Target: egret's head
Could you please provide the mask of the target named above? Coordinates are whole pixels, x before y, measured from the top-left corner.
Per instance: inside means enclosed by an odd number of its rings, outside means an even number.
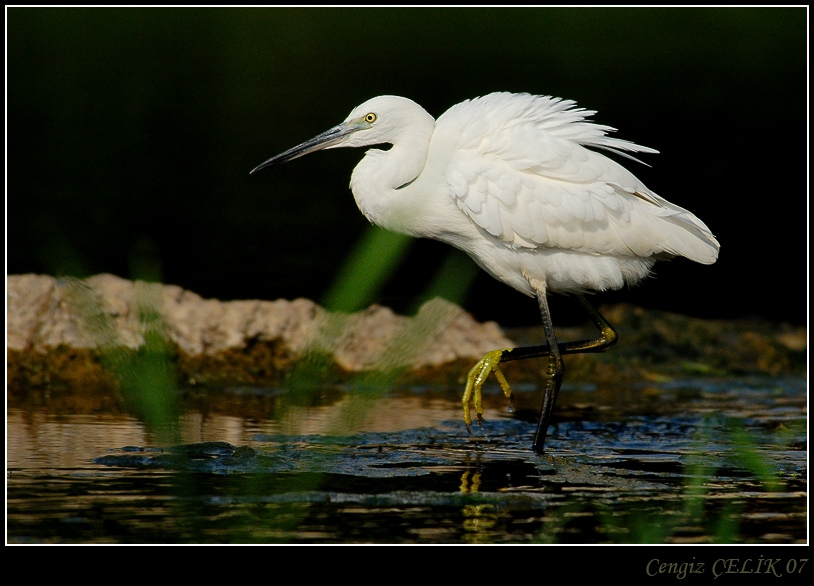
[[[333,146],[367,146],[377,144],[393,144],[404,136],[416,131],[423,132],[427,123],[434,124],[434,119],[420,106],[411,100],[406,98],[395,96],[380,96],[371,99],[355,108],[343,123],[344,125],[355,126],[361,130],[349,136],[345,143]]]
[[[406,98],[395,96],[379,96],[368,101],[355,108],[343,122],[311,139],[264,162],[250,172],[253,173],[275,164],[283,163],[319,150],[342,147],[358,147],[378,144],[393,143],[406,134],[415,131],[424,132],[424,127],[427,123],[434,124],[434,120],[421,106]]]

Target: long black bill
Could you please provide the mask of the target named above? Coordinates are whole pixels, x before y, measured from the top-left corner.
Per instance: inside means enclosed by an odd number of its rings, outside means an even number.
[[[253,169],[250,173],[251,174],[273,165],[283,163],[319,150],[336,146],[343,141],[345,137],[357,130],[354,126],[343,123],[328,130],[299,145],[292,148],[262,163]]]

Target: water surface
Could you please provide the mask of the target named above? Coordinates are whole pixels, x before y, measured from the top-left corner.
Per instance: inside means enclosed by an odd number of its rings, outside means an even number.
[[[7,540],[15,543],[802,543],[807,537],[807,483],[806,388],[804,379],[687,380],[619,389],[570,386],[562,390],[544,455],[529,451],[539,397],[535,388],[519,388],[513,414],[497,388],[487,388],[485,426],[468,434],[462,421],[458,390],[439,388],[394,389],[374,398],[353,387],[333,388],[304,401],[291,401],[283,389],[230,389],[186,398],[184,411],[173,430],[147,430],[140,420],[118,411],[66,414],[44,399],[36,406],[10,406],[7,416]]]

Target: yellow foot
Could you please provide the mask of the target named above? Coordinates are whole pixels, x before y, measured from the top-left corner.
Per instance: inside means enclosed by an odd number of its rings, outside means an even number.
[[[483,423],[482,395],[481,390],[483,385],[491,372],[494,372],[505,396],[512,400],[511,389],[499,366],[503,353],[512,351],[512,348],[507,349],[490,351],[471,369],[467,377],[467,383],[462,399],[465,425],[470,433],[472,421],[469,404],[471,399],[474,406],[476,417],[479,425]]]

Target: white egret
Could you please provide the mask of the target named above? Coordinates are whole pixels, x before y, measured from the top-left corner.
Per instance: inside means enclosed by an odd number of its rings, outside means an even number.
[[[464,417],[468,430],[471,424],[470,400],[478,421],[482,422],[481,387],[493,371],[507,398],[512,392],[499,366],[500,362],[532,357],[548,357],[547,382],[533,449],[542,453],[549,421],[564,374],[562,354],[605,351],[617,341],[617,334],[582,294],[610,290],[636,283],[648,275],[656,260],[682,256],[704,265],[716,262],[720,245],[705,224],[694,215],[654,194],[623,166],[592,149],[603,149],[633,159],[627,152],[657,153],[652,149],[606,135],[616,129],[585,120],[596,112],[577,108],[574,101],[526,94],[496,93],[456,104],[436,120],[410,99],[393,96],[378,96],[355,108],[342,123],[256,167],[252,173],[321,149],[393,144],[389,150],[370,149],[353,171],[350,186],[359,209],[372,223],[395,232],[438,240],[459,248],[496,279],[537,300],[547,341],[545,345],[497,350],[487,353],[469,373],[463,399]],[[597,339],[557,344],[547,302],[548,293],[576,294],[601,334]]]

